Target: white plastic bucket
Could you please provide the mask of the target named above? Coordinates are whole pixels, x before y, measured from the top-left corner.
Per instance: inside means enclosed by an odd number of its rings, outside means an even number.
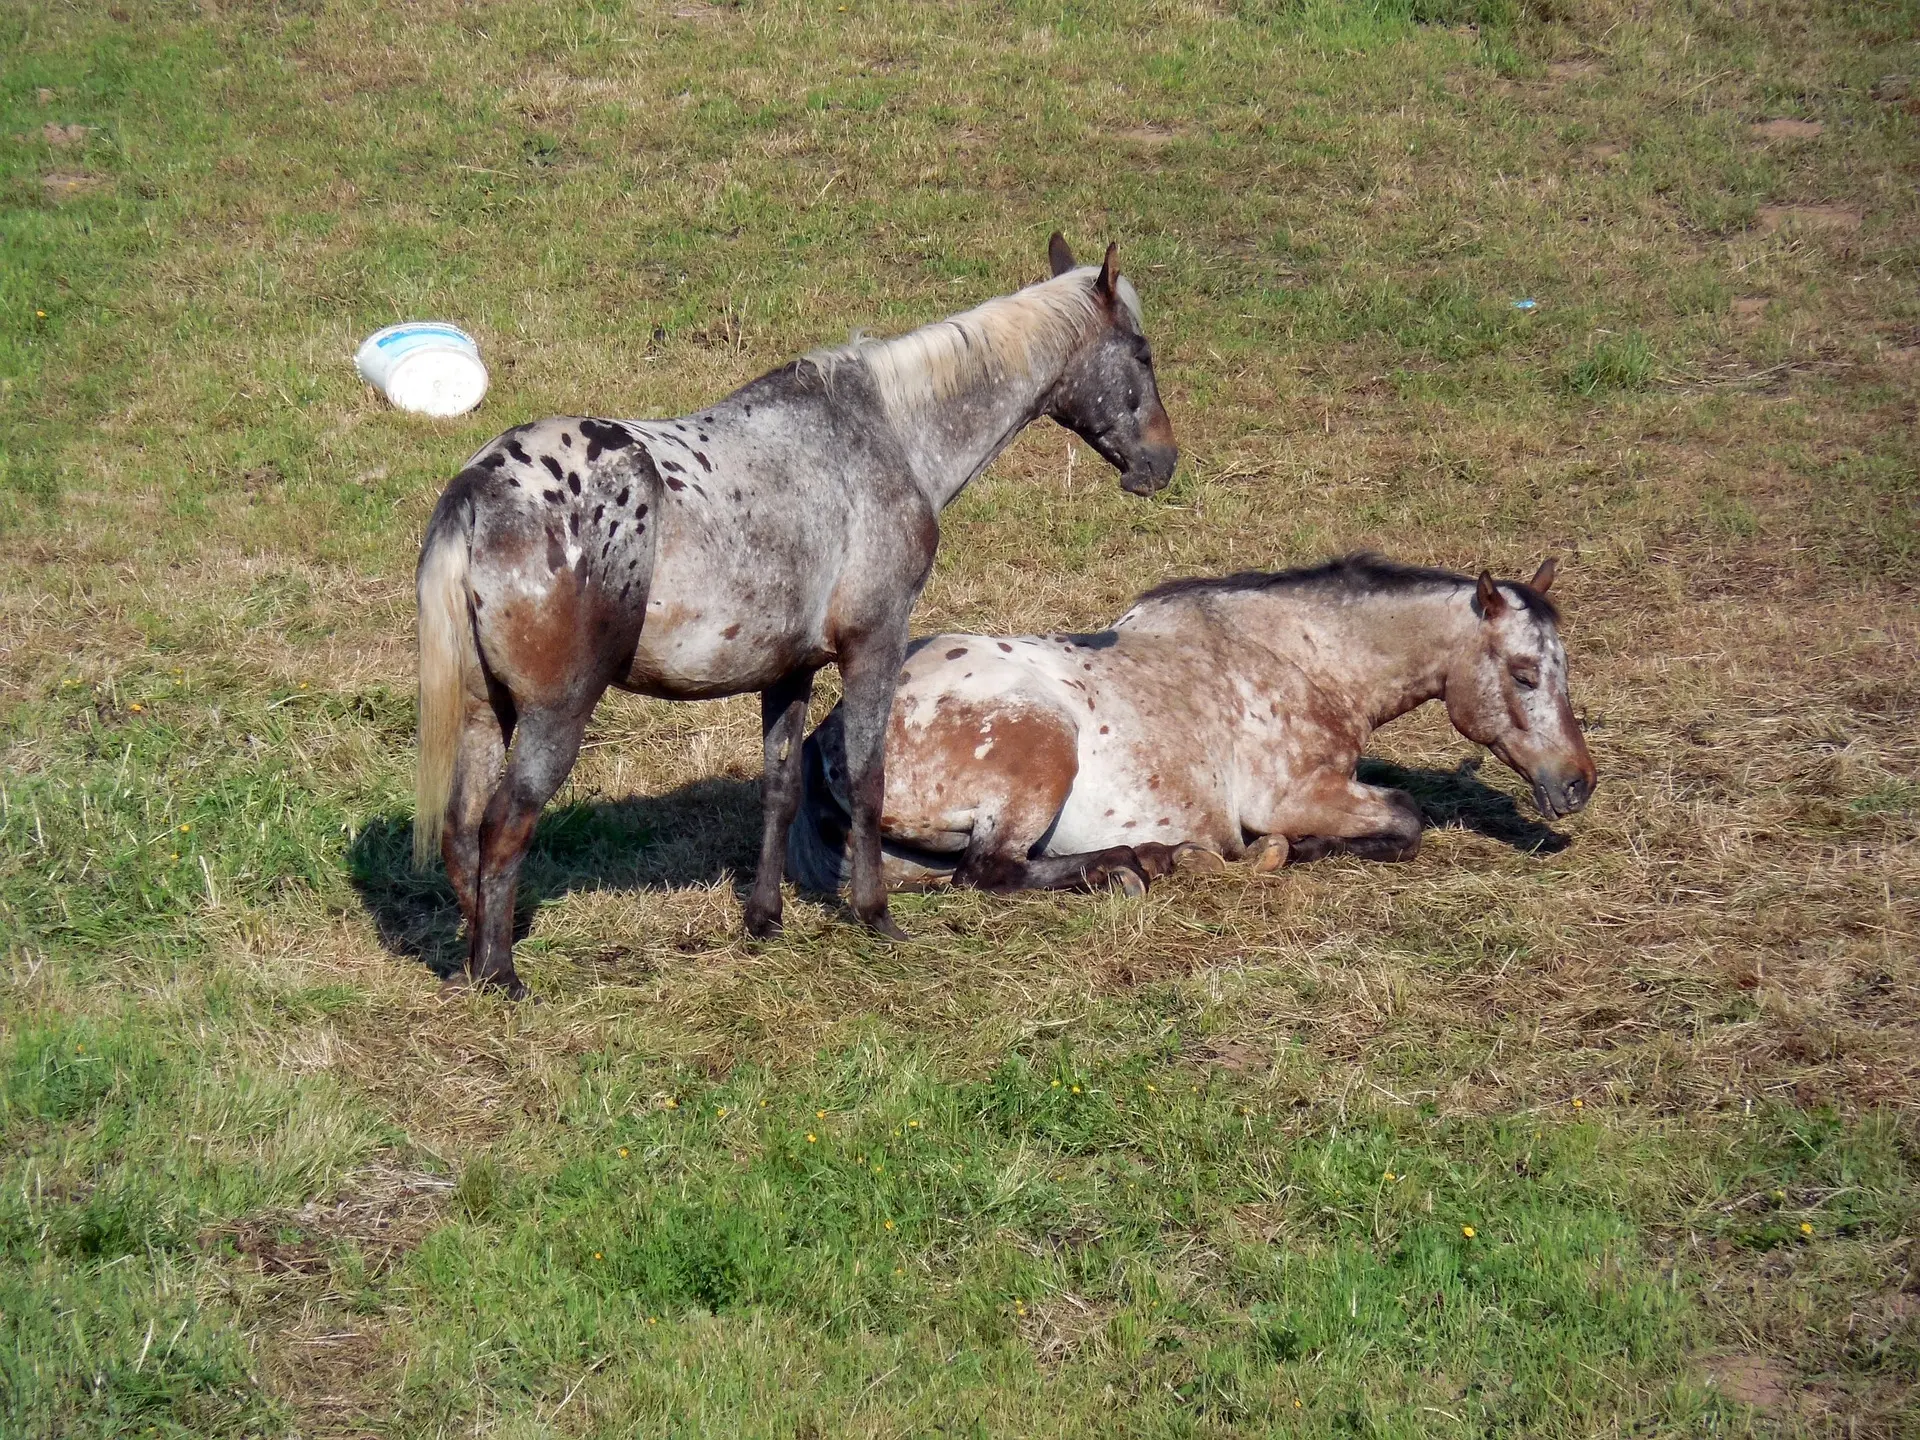
[[[435,417],[462,415],[477,406],[488,389],[489,376],[473,338],[453,325],[439,322],[407,322],[386,327],[369,336],[357,351],[354,363],[359,374],[398,408]]]

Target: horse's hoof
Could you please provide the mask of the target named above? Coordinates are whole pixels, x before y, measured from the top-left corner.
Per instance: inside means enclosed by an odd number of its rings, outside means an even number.
[[[1270,874],[1278,870],[1286,864],[1290,850],[1289,844],[1285,837],[1280,835],[1261,836],[1245,853],[1254,874]]]
[[[904,942],[910,938],[886,910],[874,916],[860,918],[863,925],[878,936],[891,941]]]
[[[1109,873],[1109,882],[1115,885],[1129,898],[1143,898],[1148,894],[1149,881],[1139,870],[1131,866],[1119,866]]]
[[[1173,856],[1173,867],[1176,873],[1191,874],[1219,874],[1225,871],[1225,861],[1218,852],[1208,847],[1189,842],[1176,847]]]
[[[438,992],[444,999],[495,991],[509,1000],[518,1002],[527,998],[530,992],[517,975],[510,973],[504,977],[474,977],[462,972],[444,979]]]
[[[772,915],[748,915],[744,917],[744,931],[749,938],[757,940],[770,940],[780,936],[784,928],[781,916],[777,913]]]
[[[1145,842],[1131,847],[1133,860],[1149,882],[1166,877],[1172,873],[1176,867],[1177,849],[1158,842]]]

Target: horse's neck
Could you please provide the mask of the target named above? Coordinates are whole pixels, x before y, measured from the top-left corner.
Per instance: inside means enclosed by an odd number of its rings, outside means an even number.
[[[1254,670],[1283,666],[1304,674],[1318,690],[1336,697],[1368,731],[1379,728],[1427,701],[1444,697],[1447,675],[1462,645],[1470,643],[1473,616],[1464,591],[1387,592],[1331,602],[1325,597],[1279,590],[1247,593],[1239,604],[1224,607],[1251,643],[1241,648]]]
[[[903,425],[902,439],[920,483],[937,510],[944,507],[975,478],[1040,414],[1045,398],[1058,379],[1060,363],[1043,363],[1029,373],[980,379],[926,408],[923,414]]]

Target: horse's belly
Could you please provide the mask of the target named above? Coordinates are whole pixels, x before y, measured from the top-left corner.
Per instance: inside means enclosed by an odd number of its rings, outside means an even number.
[[[799,668],[818,668],[828,658],[816,642],[767,627],[750,627],[746,621],[706,622],[684,619],[678,624],[650,613],[621,687],[644,694],[673,699],[710,698],[764,690]]]
[[[707,698],[763,690],[798,668],[817,668],[831,658],[822,635],[824,602],[764,558],[760,565],[722,548],[672,543],[680,537],[664,537],[640,635],[623,687],[642,693],[674,699]]]
[[[1044,847],[1049,856],[1079,855],[1111,847],[1154,842],[1172,845],[1189,841],[1214,846],[1225,844],[1219,804],[1202,778],[1142,767],[1127,756],[1101,755],[1098,750],[1082,756],[1075,784]]]

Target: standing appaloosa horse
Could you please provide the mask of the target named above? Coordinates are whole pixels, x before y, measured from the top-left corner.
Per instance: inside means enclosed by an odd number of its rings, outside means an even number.
[[[779,928],[785,837],[801,797],[800,744],[814,672],[833,661],[844,676],[842,731],[852,832],[851,911],[868,926],[894,936],[881,869],[879,820],[886,721],[907,643],[909,615],[936,555],[939,512],[1030,422],[1047,415],[1074,431],[1120,471],[1124,489],[1146,495],[1165,486],[1177,463],[1172,429],[1159,399],[1137,296],[1108,249],[1102,266],[1078,267],[1058,233],[1049,244],[1053,278],[892,340],[862,340],[804,357],[692,416],[659,422],[557,417],[513,429],[475,453],[444,493],[428,526],[419,565],[420,733],[415,863],[442,851],[469,932],[468,981],[524,994],[511,960],[516,879],[539,813],[573,767],[591,711],[608,686],[682,700],[761,691],[765,754],[765,821],[757,875],[744,907],[747,932],[762,937]]]
[[[1547,560],[1528,585],[1412,567],[1359,554],[1309,569],[1174,581],[1147,592],[1106,632],[1012,637],[940,634],[913,646],[891,716],[882,829],[889,886],[967,885],[997,891],[1118,884],[1134,894],[1189,854],[1209,867],[1251,853],[1259,870],[1342,851],[1377,860],[1410,860],[1419,849],[1423,815],[1407,793],[1358,783],[1353,772],[1372,731],[1430,699],[1442,699],[1457,730],[1492,751],[1531,784],[1541,812],[1555,818],[1583,808],[1597,779],[1567,693],[1567,663],[1548,589],[1556,566]],[[848,799],[846,726],[836,709],[805,743],[806,800],[789,836],[789,868],[802,886],[831,891],[843,878]]]

